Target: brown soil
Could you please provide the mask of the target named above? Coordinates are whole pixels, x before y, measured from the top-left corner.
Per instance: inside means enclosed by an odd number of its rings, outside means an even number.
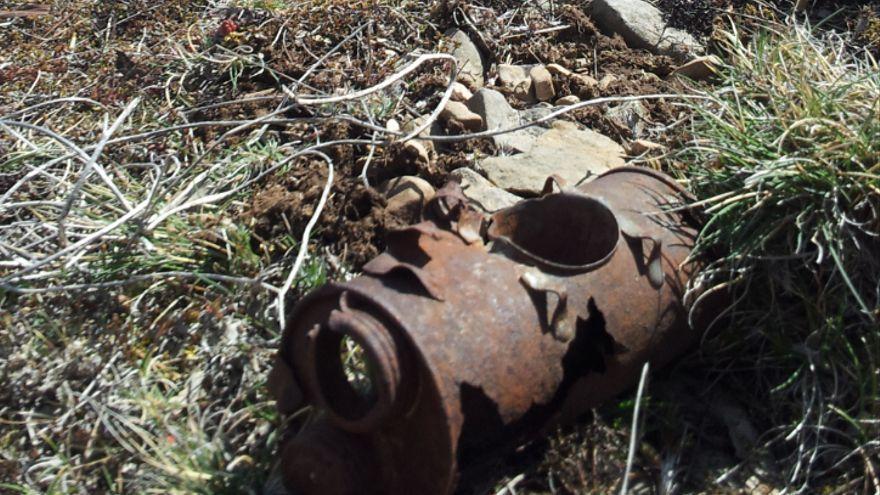
[[[343,258],[358,266],[378,254],[384,246],[383,237],[385,226],[382,197],[352,177],[343,175],[335,178],[331,196],[321,214],[314,237],[335,252],[343,254]],[[298,162],[290,173],[270,179],[270,184],[254,195],[250,209],[243,214],[245,221],[252,224],[255,236],[263,240],[291,234],[298,239],[312,215],[325,186],[327,177],[327,166],[322,160]]]
[[[664,79],[674,67],[673,60],[642,50],[631,50],[620,37],[608,37],[598,32],[588,17],[577,6],[561,6],[562,19],[573,27],[566,30],[539,36],[528,36],[486,44],[489,59],[509,60],[513,63],[556,63],[600,79],[607,74],[618,78],[601,96],[673,92],[675,84]],[[413,221],[418,218],[387,218],[383,211],[384,200],[380,195],[364,186],[359,177],[367,152],[363,147],[344,146],[333,149],[336,172],[332,195],[321,217],[315,238],[336,252],[355,269],[384,248],[384,235],[388,228]],[[287,175],[271,177],[254,199],[244,219],[254,222],[255,233],[262,238],[291,234],[298,237],[311,215],[326,180],[326,165],[318,161],[295,165]],[[420,163],[400,146],[393,145],[377,149],[368,176],[372,186],[399,175],[418,175],[438,187],[445,183],[448,171],[473,164],[472,154],[490,155],[496,153],[490,140],[457,143],[437,144],[438,158],[433,164]],[[438,102],[445,77],[439,69],[428,69],[415,79],[405,98],[404,108],[423,100],[429,109]],[[575,111],[568,117],[620,141],[633,138],[631,131],[604,117],[605,105]],[[344,74],[355,74],[354,80],[341,80],[341,72],[330,71],[309,83],[320,87],[361,87],[377,83],[388,71],[370,71],[369,67],[358,65]],[[274,48],[264,52],[271,68],[295,77],[309,58],[305,51],[280,53]],[[245,106],[229,106],[199,114],[200,119],[240,118],[261,106],[267,109],[275,102]],[[679,111],[663,99],[644,101],[653,123],[672,122]],[[340,137],[368,139],[371,132],[351,125],[324,127],[318,131],[324,141]],[[326,14],[339,23],[338,38],[357,26],[353,23],[360,18],[347,11],[330,9]],[[596,88],[577,87],[557,77],[557,94],[576,94],[584,99],[600,96]],[[502,29],[491,16],[473,17],[486,40],[495,39],[492,32]],[[254,91],[273,86],[261,77],[242,77],[241,90]],[[438,28],[427,29],[438,38],[448,19],[441,11],[434,19]],[[522,104],[510,97],[512,105],[522,108]],[[242,29],[247,30],[250,22],[245,18]],[[323,47],[309,47],[313,54]],[[307,15],[303,21],[307,24],[313,20]],[[288,232],[285,216],[293,232]]]
[[[438,187],[445,185],[449,171],[472,163],[467,155],[479,149],[484,154],[494,153],[494,146],[489,140],[477,140],[468,142],[454,143],[444,147],[436,162],[430,164],[419,161],[401,146],[395,145],[377,149],[367,174],[370,188],[359,178],[367,157],[348,144],[328,149],[334,162],[335,172],[331,193],[318,221],[313,237],[321,245],[327,247],[351,267],[358,268],[385,248],[384,238],[388,229],[410,224],[419,220],[418,215],[394,216],[384,210],[385,199],[376,188],[389,179],[403,175],[417,175]],[[326,184],[327,166],[323,160],[304,160],[293,162],[289,172],[273,174],[253,197],[250,208],[243,213],[242,221],[252,226],[256,238],[264,241],[291,234],[298,240],[312,215]],[[363,131],[352,126],[335,125],[322,132],[325,140],[360,136]]]
[[[450,11],[461,8],[467,12],[482,37],[487,59],[521,64],[556,63],[599,80],[608,74],[618,79],[601,96],[630,95],[677,92],[680,83],[667,77],[676,65],[667,57],[629,48],[620,37],[603,35],[580,8],[570,5],[559,6],[560,18],[571,28],[543,35],[503,39],[503,28],[493,16],[460,7],[444,4],[427,25],[428,36],[422,42],[426,47],[449,27]],[[336,173],[332,195],[320,219],[316,239],[339,254],[355,269],[384,248],[384,236],[387,229],[413,221],[418,218],[387,218],[383,210],[384,199],[358,179],[366,153],[365,149],[347,146],[335,151]],[[268,238],[289,233],[283,218],[287,218],[294,235],[299,236],[311,215],[326,180],[325,164],[310,162],[283,176],[276,176],[255,196],[245,218],[252,218],[257,236]],[[444,183],[448,172],[458,167],[472,165],[470,153],[494,154],[491,143],[484,141],[438,146],[440,152],[436,161],[430,165],[418,162],[401,147],[392,145],[377,150],[370,168],[369,180],[373,186],[399,175],[419,175],[438,187]],[[331,8],[317,16],[313,10],[302,21],[305,25],[325,23],[328,15],[340,29],[321,45],[281,51],[264,43],[263,53],[274,70],[296,78],[309,63],[310,54],[332,46],[357,25],[366,11]],[[666,0],[662,3],[672,24],[704,37],[711,37],[714,24],[705,22],[707,18],[716,18],[729,8],[770,16],[776,13],[771,9],[753,11],[756,7],[746,1],[714,0]],[[356,65],[343,72],[330,70],[310,80],[310,84],[319,87],[366,87],[389,75],[390,70],[374,68],[360,58],[345,61]],[[566,117],[605,134],[620,142],[634,138],[632,131],[605,117],[606,105],[581,109]],[[434,105],[443,86],[442,71],[426,71],[415,80],[406,99],[410,105],[422,99]],[[664,99],[643,101],[650,115],[648,123],[668,124],[680,118],[681,109]],[[228,107],[214,110],[202,118],[240,118],[270,104],[258,104],[247,107]],[[597,89],[574,86],[567,80],[556,78],[557,94],[575,94],[584,99],[600,96]],[[276,29],[272,20],[255,17],[244,11],[235,11],[245,32],[259,25],[268,32]],[[274,85],[262,75],[243,78],[240,91],[256,91]],[[370,131],[343,125],[345,131],[322,132],[322,139],[330,139],[332,134],[364,139],[369,138]],[[667,142],[676,140],[680,136],[661,134],[650,136],[654,141]],[[386,20],[392,13],[375,7],[368,13]],[[392,29],[375,35],[388,38],[403,34]],[[820,2],[819,8],[848,2]],[[510,97],[512,105],[522,108],[522,104]],[[381,22],[386,29],[399,23]],[[254,31],[252,39],[267,39]],[[524,16],[534,16],[533,12],[526,9]]]

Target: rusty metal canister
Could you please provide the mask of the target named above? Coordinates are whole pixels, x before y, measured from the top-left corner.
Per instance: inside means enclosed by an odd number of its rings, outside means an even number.
[[[291,313],[272,376],[272,389],[286,413],[303,404],[313,404],[323,415],[284,445],[281,463],[282,475],[293,494],[407,493],[448,494],[454,489],[460,469],[491,452],[502,451],[556,423],[569,420],[632,386],[645,361],[658,368],[678,356],[698,339],[700,328],[690,328],[682,298],[695,265],[688,262],[698,226],[682,207],[685,193],[664,174],[643,168],[625,167],[610,171],[577,188],[529,199],[484,218],[465,207],[390,234],[387,251],[364,266],[364,274],[346,282],[328,284],[305,297]],[[370,389],[357,390],[343,364],[339,349],[347,339],[362,349]]]

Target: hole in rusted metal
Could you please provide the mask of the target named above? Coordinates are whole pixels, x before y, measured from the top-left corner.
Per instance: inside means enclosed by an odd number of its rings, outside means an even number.
[[[355,420],[365,417],[377,402],[376,388],[374,384],[373,364],[361,345],[352,337],[334,332],[321,332],[317,338],[316,345],[317,352],[316,367],[318,383],[329,406],[337,415],[349,420]]]
[[[619,237],[619,227],[614,213],[600,201],[584,195],[564,193],[548,195],[538,199],[524,201],[515,206],[497,213],[488,232],[489,238],[502,240],[538,263],[565,268],[581,268],[598,264],[609,258],[616,248]]]
[[[606,329],[606,319],[591,297],[588,302],[589,317],[585,319],[578,318],[575,335],[562,359],[563,377],[552,398],[546,403],[536,404],[518,419],[505,424],[497,402],[486,393],[483,386],[464,382],[459,387],[461,405],[464,418],[459,443],[458,462],[463,466],[472,462],[486,451],[489,446],[505,448],[505,441],[517,440],[537,425],[544,424],[566,399],[572,386],[581,378],[591,373],[604,373],[606,369],[605,358],[615,352],[617,344]]]
[[[344,335],[340,344],[340,358],[346,378],[348,383],[357,394],[363,398],[367,399],[376,397],[372,379],[370,372],[370,362],[363,348],[354,339],[347,335]]]
[[[578,318],[576,329],[576,338],[571,344],[563,360],[563,366],[567,377],[572,376],[568,383],[572,385],[574,381],[590,372],[604,373],[606,369],[606,358],[619,350],[619,345],[607,331],[605,317],[596,304],[594,298],[590,298],[588,304],[589,318],[585,320]]]

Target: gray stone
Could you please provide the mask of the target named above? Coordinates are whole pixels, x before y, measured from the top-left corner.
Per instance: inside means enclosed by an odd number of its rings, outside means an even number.
[[[486,88],[482,88],[476,92],[468,102],[468,107],[483,118],[485,129],[489,130],[508,129],[519,125],[525,121],[519,112],[510,106],[503,94],[497,91]],[[506,153],[515,153],[529,151],[537,135],[544,131],[539,128],[528,128],[523,130],[497,135],[492,138],[499,149]]]
[[[491,130],[510,127],[519,124],[519,119],[517,111],[510,106],[503,94],[495,90],[483,88],[475,92],[473,97],[467,102],[468,108],[481,116],[487,129]]]
[[[647,122],[649,122],[649,111],[641,101],[629,101],[610,108],[606,111],[604,116],[622,130],[629,130],[634,139],[638,139],[644,132]]]
[[[593,0],[589,8],[589,14],[602,30],[620,34],[631,47],[648,49],[655,53],[672,57],[682,62],[687,60],[694,55],[702,53],[704,49],[697,39],[685,31],[667,26],[659,9],[644,0]]]
[[[622,147],[608,137],[591,130],[580,130],[572,123],[561,121],[553,123],[553,128],[538,137],[529,151],[518,155],[487,158],[480,163],[489,180],[496,185],[510,192],[528,195],[539,195],[548,176],[555,174],[572,185],[591,175],[596,175],[615,167],[623,166],[625,152]]]
[[[478,48],[464,31],[458,30],[452,30],[445,34],[450,38],[451,46],[451,53],[458,62],[459,73],[458,78],[467,84],[475,88],[481,88],[484,84],[484,64]]]
[[[520,118],[522,123],[534,122],[535,121],[545,117],[557,109],[548,103],[542,103],[538,105],[519,111]],[[549,122],[543,122],[538,125],[546,129],[552,128],[552,121]],[[544,130],[537,129],[537,135],[543,134]],[[535,128],[528,128],[527,131],[533,130]]]
[[[449,175],[453,179],[458,180],[461,185],[464,195],[471,201],[473,205],[487,213],[491,213],[515,204],[522,199],[494,185],[488,180],[473,170],[468,168],[460,168],[452,171]]]
[[[549,115],[556,109],[550,103],[541,103],[536,106],[519,111],[520,119],[523,124],[537,121]],[[551,128],[554,122],[553,120],[549,120],[538,123],[519,132],[530,135],[531,139],[528,145],[528,149],[524,149],[520,151],[528,151],[534,143],[537,138],[546,132],[546,130]]]

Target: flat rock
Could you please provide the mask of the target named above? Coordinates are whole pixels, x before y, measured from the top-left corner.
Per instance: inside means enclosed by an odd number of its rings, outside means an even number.
[[[491,130],[511,127],[519,124],[519,117],[517,111],[510,106],[503,94],[495,90],[481,87],[467,103],[468,108],[473,112],[481,116],[487,129]]]
[[[494,185],[488,180],[473,170],[468,168],[459,168],[449,173],[450,178],[457,180],[461,185],[463,193],[471,202],[474,206],[483,211],[489,213],[511,206],[517,203],[521,198],[502,189]]]
[[[459,74],[457,78],[474,88],[481,88],[484,84],[484,73],[485,69],[482,57],[477,47],[467,34],[461,30],[451,30],[445,34],[450,38],[451,48],[451,53],[458,63]]]
[[[483,118],[478,114],[470,110],[464,103],[456,101],[449,101],[439,116],[447,122],[453,122],[458,124],[463,128],[469,131],[475,132],[481,130],[483,126]]]
[[[547,177],[554,174],[558,175],[572,186],[590,175],[596,175],[625,164],[623,157],[625,153],[624,149],[610,138],[591,130],[580,130],[572,123],[560,121],[553,124],[553,128],[538,137],[529,151],[518,155],[487,158],[480,163],[492,183],[510,192],[532,196],[540,194]]]
[[[654,151],[661,151],[665,150],[665,146],[661,144],[643,139],[636,139],[630,143],[627,147],[628,154],[631,156],[635,156]]]
[[[551,104],[544,102],[530,108],[527,108],[519,111],[520,118],[523,123],[532,122],[545,117],[556,110]],[[553,122],[543,122],[539,125],[547,129],[551,128]],[[539,131],[537,135],[543,134],[543,131]]]
[[[704,48],[694,37],[685,31],[667,26],[661,11],[650,3],[642,0],[593,0],[589,7],[589,14],[600,28],[605,31],[620,34],[630,47],[637,48],[644,48],[661,55],[667,55],[683,63],[694,55],[703,53]]]
[[[557,99],[555,103],[558,106],[566,106],[578,103],[581,101],[579,97],[575,95],[568,95]]]
[[[519,115],[522,123],[534,122],[547,116],[557,109],[550,104],[545,102],[533,107],[525,109],[519,111]],[[527,133],[533,138],[529,146],[530,149],[535,140],[553,126],[554,120],[540,122],[521,131]]]
[[[532,120],[511,107],[504,95],[497,91],[485,87],[475,92],[472,98],[467,103],[469,109],[482,117],[486,130],[494,130],[511,128]],[[538,127],[532,127],[521,130],[496,136],[492,138],[498,148],[505,153],[516,153],[528,151],[539,134],[545,130]]]
[[[544,65],[535,65],[530,69],[529,74],[531,79],[535,97],[539,101],[545,102],[551,100],[555,95],[555,91],[551,74]]]
[[[708,55],[709,56],[698,57],[676,68],[672,74],[683,76],[695,80],[702,80],[707,79],[715,74],[721,62],[716,56]]]

